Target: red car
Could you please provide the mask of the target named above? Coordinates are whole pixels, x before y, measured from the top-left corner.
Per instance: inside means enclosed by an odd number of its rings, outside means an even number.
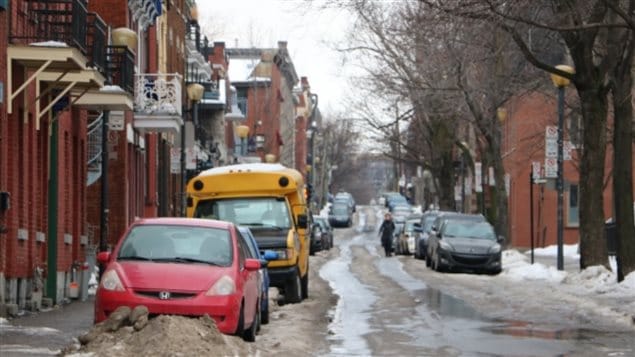
[[[259,260],[248,258],[248,245],[233,223],[206,219],[176,218],[154,218],[135,221],[126,231],[112,252],[102,252],[98,254],[98,261],[106,266],[96,293],[95,312],[94,319],[96,323],[103,321],[118,307],[143,305],[148,308],[151,316],[161,314],[200,316],[207,314],[214,319],[219,330],[223,333],[241,335],[245,341],[254,341],[260,318],[260,289],[258,277]]]

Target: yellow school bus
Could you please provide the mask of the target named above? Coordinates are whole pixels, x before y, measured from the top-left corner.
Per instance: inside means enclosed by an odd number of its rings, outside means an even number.
[[[308,279],[310,239],[308,229],[308,215],[304,192],[304,181],[300,172],[278,164],[257,163],[224,166],[203,171],[187,183],[187,217],[218,219],[249,227],[254,235],[261,251],[274,251],[276,259],[269,261],[268,267],[270,278],[270,286],[280,289],[286,303],[297,303],[308,296]]]

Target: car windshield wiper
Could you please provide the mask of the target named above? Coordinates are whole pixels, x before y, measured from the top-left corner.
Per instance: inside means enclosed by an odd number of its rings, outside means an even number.
[[[152,259],[147,257],[137,256],[120,256],[116,258],[118,259],[116,260],[131,260],[148,261],[152,261]]]
[[[217,266],[221,266],[221,264],[212,261],[194,258],[180,257],[175,257],[171,259],[176,262],[198,263],[200,263],[212,265]]]

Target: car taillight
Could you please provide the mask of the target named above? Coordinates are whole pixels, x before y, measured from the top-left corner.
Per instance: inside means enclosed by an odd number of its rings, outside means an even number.
[[[235,293],[236,289],[235,283],[233,279],[229,276],[225,275],[218,280],[205,294],[207,296],[216,296],[229,295]]]
[[[103,276],[100,284],[103,289],[110,291],[124,291],[123,285],[116,271],[111,269],[106,271]]]

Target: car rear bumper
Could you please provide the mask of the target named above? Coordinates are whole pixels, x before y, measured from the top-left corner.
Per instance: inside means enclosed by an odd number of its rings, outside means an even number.
[[[128,306],[131,308],[141,305],[148,307],[150,315],[157,315],[161,314],[191,316],[202,316],[206,314],[213,318],[220,332],[227,334],[234,334],[237,327],[240,314],[241,296],[237,294],[222,296],[205,296],[204,292],[193,296],[190,298],[178,298],[163,300],[137,294],[129,290],[122,292],[107,291],[99,289],[96,296],[94,316],[95,323],[103,321],[120,306]]]

